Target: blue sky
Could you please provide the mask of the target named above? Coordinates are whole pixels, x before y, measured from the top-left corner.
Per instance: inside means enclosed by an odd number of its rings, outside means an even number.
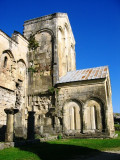
[[[18,30],[21,34],[23,30],[23,24],[25,20],[27,20],[49,14],[57,12],[63,12],[68,13],[73,32],[76,42],[76,57],[77,69],[89,68],[94,67],[108,65],[109,67],[111,79],[112,93],[113,108],[114,112],[120,112],[120,0],[59,0],[61,1],[55,0],[17,0],[19,1],[13,0],[0,0],[0,28],[10,36],[14,30]]]

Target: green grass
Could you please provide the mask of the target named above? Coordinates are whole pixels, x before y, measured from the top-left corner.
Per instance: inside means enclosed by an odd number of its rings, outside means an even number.
[[[115,151],[120,150],[120,131],[116,131],[116,134],[118,134],[118,137],[114,139],[69,139],[65,140],[67,139],[63,140],[65,139],[58,141],[58,140],[56,141],[52,141],[48,143],[52,144],[60,144],[69,145],[73,145],[77,146],[86,147],[92,149],[96,149],[100,151],[106,151],[111,150]]]
[[[39,156],[38,156],[35,154],[31,152],[22,150],[18,148],[8,148],[10,149],[5,149],[0,151],[0,160],[40,160]]]
[[[18,148],[11,148],[0,151],[0,160],[58,160],[69,159],[72,157],[78,156],[82,156],[84,155],[86,157],[91,156],[95,154],[99,154],[101,151],[112,150],[117,151],[115,150],[120,150],[120,132],[116,132],[119,134],[118,138],[114,139],[67,139],[52,141],[36,144],[37,145],[22,146]]]

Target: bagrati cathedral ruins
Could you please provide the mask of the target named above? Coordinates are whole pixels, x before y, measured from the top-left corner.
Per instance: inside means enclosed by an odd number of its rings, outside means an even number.
[[[44,136],[45,134],[54,135],[62,134],[64,136],[89,137],[87,136],[96,137],[114,137],[114,128],[113,113],[111,97],[111,87],[108,66],[78,70],[76,70],[75,42],[70,23],[66,13],[56,13],[26,21],[25,20],[23,35],[16,31],[10,37],[1,30],[0,31],[0,140],[4,137],[6,141],[13,141],[13,136],[17,138],[32,139],[36,135]],[[32,47],[30,45],[30,36],[37,45]]]

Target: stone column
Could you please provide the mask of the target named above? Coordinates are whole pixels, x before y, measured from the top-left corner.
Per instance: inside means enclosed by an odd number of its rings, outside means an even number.
[[[90,107],[91,111],[91,129],[94,130],[96,129],[95,116],[95,107],[93,106]]]
[[[106,109],[105,113],[106,111],[105,116],[105,132],[109,134],[110,134],[109,121],[108,113],[108,109]]]
[[[79,109],[77,108],[75,108],[75,116],[76,114],[75,119],[76,127],[77,133],[79,131],[80,133],[81,129],[81,114]]]
[[[74,109],[75,108],[71,107],[70,112],[71,116],[70,114],[70,128],[71,130],[75,130],[75,120],[74,113]]]
[[[82,132],[85,133],[87,132],[86,120],[85,119],[87,118],[85,112],[86,108],[84,107],[83,106],[82,113],[82,119],[83,125]]]
[[[66,130],[65,123],[65,115],[66,113],[64,108],[63,110],[63,132],[67,131]]]
[[[13,142],[14,127],[13,124],[14,126],[14,114],[15,114],[20,110],[11,108],[8,108],[4,109],[4,110],[7,115],[7,126],[5,136],[5,142]]]

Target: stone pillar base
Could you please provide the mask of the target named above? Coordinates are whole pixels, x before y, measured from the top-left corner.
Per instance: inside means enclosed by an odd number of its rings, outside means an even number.
[[[13,140],[13,132],[9,133],[5,133],[5,142],[12,142]]]

